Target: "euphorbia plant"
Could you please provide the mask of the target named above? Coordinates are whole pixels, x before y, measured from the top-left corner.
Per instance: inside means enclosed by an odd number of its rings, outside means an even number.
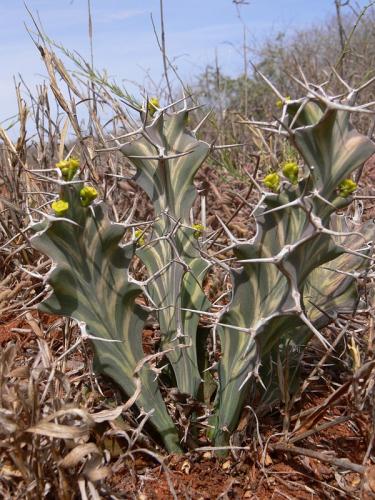
[[[225,446],[237,425],[240,413],[260,376],[266,393],[275,396],[274,370],[263,370],[275,363],[281,346],[289,342],[301,349],[314,334],[322,344],[328,345],[320,330],[341,311],[353,311],[357,300],[354,270],[359,271],[367,264],[368,239],[373,238],[374,226],[370,222],[363,230],[363,235],[351,236],[343,217],[335,214],[350,204],[356,186],[350,175],[375,152],[374,143],[351,128],[349,111],[314,97],[292,102],[290,98],[284,104],[284,132],[299,153],[300,162],[287,162],[265,176],[263,187],[253,180],[263,194],[254,212],[257,228],[256,237],[239,241],[227,231],[232,241],[226,251],[232,251],[238,261],[231,267],[225,266],[232,276],[231,301],[218,313],[213,312],[201,285],[211,265],[220,261],[210,257],[204,235],[207,231],[200,222],[191,220],[191,210],[196,197],[194,177],[214,146],[197,139],[197,130],[188,129],[189,110],[186,105],[179,111],[161,107],[157,99],[150,100],[140,112],[142,124],[119,149],[135,167],[134,181],[146,192],[153,205],[155,218],[146,224],[114,224],[109,220],[105,204],[97,199],[97,190],[77,181],[78,169],[77,161],[68,159],[57,165],[63,180],[59,201],[52,203],[55,213],[34,226],[33,246],[52,258],[54,265],[47,278],[52,291],[40,307],[43,311],[72,317],[86,327],[95,349],[96,369],[114,379],[128,396],[133,396],[138,408],[146,411],[170,452],[181,452],[180,437],[163,400],[155,373],[155,360],[163,356],[167,357],[169,368],[165,382],[195,399],[200,397],[204,377],[201,360],[206,358],[203,329],[199,325],[200,315],[205,314],[213,319],[213,334],[220,336],[220,358],[217,368],[217,390],[209,421],[209,436],[215,446]],[[146,318],[151,312],[158,319],[161,336],[159,351],[146,358],[142,348],[142,330]],[[139,257],[147,269],[148,279],[142,282],[131,276],[129,269],[135,256]],[[132,240],[124,244],[122,238],[127,230],[132,231]],[[143,293],[145,304],[137,299]]]

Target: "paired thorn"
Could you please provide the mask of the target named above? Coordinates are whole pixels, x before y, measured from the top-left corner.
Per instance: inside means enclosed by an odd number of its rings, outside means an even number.
[[[178,153],[170,155],[158,154],[160,155],[127,155],[128,160],[129,159],[146,160],[156,160],[161,161],[174,159],[186,156],[192,153],[196,149],[192,149],[190,150],[182,153]]]
[[[306,324],[312,332],[326,349],[332,349],[332,346],[314,326],[307,317],[302,310],[299,314],[300,319]]]
[[[221,150],[225,149],[229,149],[239,147],[247,145],[244,143],[239,143],[237,144],[219,145],[217,146],[213,144],[211,146],[211,151]]]
[[[194,129],[193,128],[193,133],[196,134],[206,121],[210,116],[211,115],[213,110],[211,109],[202,119]]]

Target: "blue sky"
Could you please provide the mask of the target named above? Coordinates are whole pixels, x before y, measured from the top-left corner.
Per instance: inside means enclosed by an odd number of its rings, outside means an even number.
[[[207,63],[213,61],[216,49],[222,70],[232,74],[240,73],[243,60],[236,49],[241,45],[242,29],[235,7],[231,0],[164,0],[166,31],[168,55],[171,59],[175,58],[181,76],[189,82],[204,68]],[[151,12],[159,25],[159,0],[92,0],[94,31],[94,48],[95,66],[99,69],[105,69],[118,80],[133,80],[143,84],[147,71],[158,81],[162,70],[161,59],[154,36],[150,18]],[[20,73],[31,88],[42,81],[46,73],[37,51],[25,29],[25,23],[31,27],[31,22],[22,0],[0,0],[0,121],[12,115],[15,109],[13,77]],[[334,13],[334,0],[249,0],[249,5],[241,8],[242,17],[246,23],[250,42],[258,41],[282,31],[291,34],[297,29],[310,26]],[[89,56],[87,29],[87,0],[25,0],[33,14],[39,15],[48,36],[71,50],[76,50],[85,57]],[[356,3],[362,6],[368,1],[361,0]]]

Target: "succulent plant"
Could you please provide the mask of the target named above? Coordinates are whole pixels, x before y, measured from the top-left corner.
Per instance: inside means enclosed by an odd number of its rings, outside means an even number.
[[[373,241],[375,229],[372,220],[359,225],[354,223],[344,216],[331,215],[331,228],[338,233],[349,233],[344,237],[334,237],[337,243],[354,251],[358,251],[358,254],[344,253],[327,263],[314,269],[309,275],[305,283],[303,291],[303,302],[307,317],[316,329],[320,330],[337,319],[339,314],[353,314],[359,304],[357,278],[366,273],[371,262],[360,255],[370,255],[371,246],[368,242]],[[314,335],[311,329],[305,324],[291,330],[285,329],[279,344],[275,345],[270,352],[263,352],[260,370],[260,377],[265,388],[262,398],[269,404],[278,402],[282,397],[280,391],[281,381],[278,380],[277,367],[278,360],[292,375],[289,380],[287,389],[291,396],[299,389],[299,367],[304,348]],[[282,351],[286,346],[290,347]]]
[[[122,246],[120,242],[126,230],[124,225],[111,223],[108,218],[105,204],[101,202],[87,207],[81,205],[82,197],[83,183],[63,185],[61,196],[69,207],[64,212],[64,218],[48,218],[32,227],[35,234],[31,240],[33,247],[52,258],[54,265],[46,280],[52,291],[40,306],[40,310],[47,313],[72,317],[80,323],[91,340],[95,350],[96,370],[112,378],[130,398],[135,394],[138,408],[150,413],[150,419],[163,438],[167,449],[172,452],[180,451],[178,434],[167,411],[154,374],[145,360],[145,354],[142,347],[142,332],[147,313],[136,301],[142,290],[140,286],[130,279],[128,269],[135,250],[135,243],[131,242]]]
[[[211,433],[216,445],[227,444],[231,433],[236,426],[251,384],[258,378],[261,363],[273,349],[277,350],[281,340],[287,335],[299,348],[306,344],[306,338],[314,334],[326,346],[326,342],[314,324],[314,319],[308,317],[311,305],[306,296],[317,268],[342,256],[348,257],[342,242],[347,232],[332,230],[332,215],[337,208],[347,205],[351,201],[338,195],[337,188],[354,170],[362,165],[375,151],[375,145],[366,137],[355,131],[350,124],[348,112],[333,110],[314,102],[309,102],[299,106],[289,105],[287,120],[293,124],[293,129],[287,124],[290,141],[296,146],[309,171],[296,185],[287,185],[277,194],[265,193],[254,214],[257,225],[257,235],[250,241],[236,244],[234,251],[243,268],[232,271],[233,281],[232,301],[223,312],[218,330],[221,341],[222,356],[219,365],[219,387],[216,400],[216,410],[213,420],[216,429]],[[276,191],[276,174],[271,178],[268,187]],[[320,284],[329,287],[329,281]],[[345,300],[339,296],[336,300]]]
[[[177,113],[161,109],[153,120],[147,123],[137,138],[121,147],[121,151],[137,169],[134,180],[148,195],[153,204],[156,219],[153,225],[149,243],[137,250],[137,254],[146,266],[150,277],[155,276],[148,284],[148,292],[156,308],[161,334],[162,349],[168,351],[167,356],[172,366],[180,392],[190,394],[196,397],[202,380],[198,367],[197,354],[197,331],[199,315],[185,310],[190,309],[201,311],[207,310],[210,305],[202,289],[202,282],[210,265],[209,261],[201,257],[198,244],[196,240],[197,228],[191,227],[189,216],[196,194],[193,180],[197,171],[210,152],[210,147],[207,143],[197,140],[195,133],[187,129],[189,111],[185,108]]]
[[[129,396],[133,395],[138,408],[147,412],[170,452],[181,452],[178,433],[164,403],[151,362],[142,350],[142,331],[146,315],[152,312],[158,320],[161,336],[160,351],[151,356],[152,360],[165,354],[174,374],[165,379],[181,393],[210,402],[214,380],[207,372],[206,331],[199,323],[201,313],[208,313],[211,305],[202,288],[203,281],[213,261],[203,249],[205,228],[191,219],[191,210],[196,197],[194,177],[214,146],[197,139],[195,130],[188,129],[189,110],[186,105],[179,111],[163,108],[155,97],[141,112],[142,124],[119,149],[137,170],[133,179],[147,194],[154,208],[154,220],[132,227],[132,240],[123,245],[121,240],[129,226],[110,223],[104,202],[97,202],[98,193],[94,188],[75,181],[79,166],[79,160],[65,160],[57,165],[63,179],[60,199],[51,204],[55,214],[34,226],[33,246],[50,257],[55,263],[47,279],[52,291],[40,307],[46,312],[74,317],[85,328],[94,346],[98,369],[116,381]],[[329,344],[320,331],[341,312],[354,312],[358,298],[356,278],[368,264],[369,240],[374,239],[374,223],[355,228],[344,217],[335,214],[350,204],[356,185],[350,175],[375,152],[375,144],[352,128],[349,111],[310,97],[302,101],[285,100],[283,104],[283,124],[291,144],[299,153],[299,160],[281,164],[281,172],[273,171],[263,178],[266,190],[254,211],[257,229],[253,239],[240,241],[231,235],[237,265],[230,269],[232,277],[232,297],[221,313],[214,327],[220,338],[221,355],[217,368],[217,387],[209,435],[215,446],[226,446],[247,400],[255,387],[263,386],[263,398],[269,400],[281,397],[277,390],[277,362],[297,364],[299,354],[314,335],[325,347]],[[148,276],[144,282],[135,281],[128,272],[135,254],[144,262]],[[142,293],[148,306],[141,305],[137,298]],[[297,355],[286,356],[290,345]]]

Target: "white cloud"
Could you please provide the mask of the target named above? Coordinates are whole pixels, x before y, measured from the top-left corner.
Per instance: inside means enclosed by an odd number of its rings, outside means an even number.
[[[143,9],[144,10],[134,9],[127,9],[129,10],[125,10],[119,11],[109,15],[105,15],[101,18],[97,18],[95,22],[105,22],[122,21],[148,13],[150,11]]]

